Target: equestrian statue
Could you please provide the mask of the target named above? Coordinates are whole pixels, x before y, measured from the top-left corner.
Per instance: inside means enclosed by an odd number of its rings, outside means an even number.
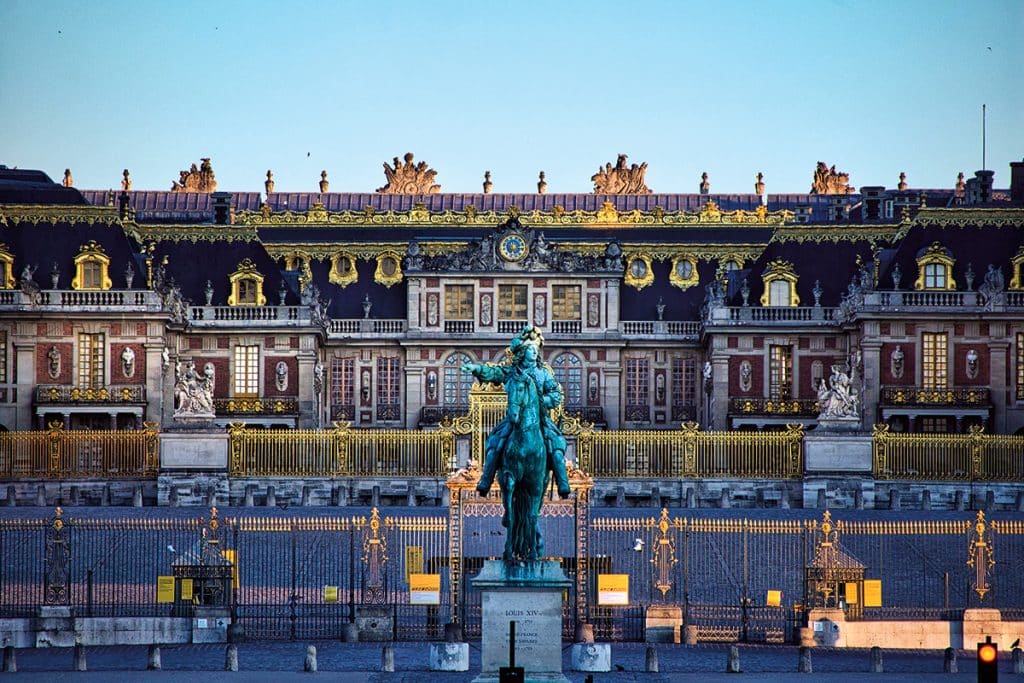
[[[508,398],[506,415],[491,431],[486,441],[485,461],[477,489],[479,495],[487,495],[496,476],[500,487],[504,510],[501,523],[507,530],[503,559],[506,564],[537,561],[543,557],[544,546],[539,527],[540,510],[544,494],[553,476],[559,496],[566,499],[571,493],[565,462],[566,439],[549,414],[562,404],[562,392],[550,369],[541,361],[540,353],[544,340],[538,327],[528,326],[509,344],[505,360],[497,364],[463,364],[462,371],[473,375],[478,381],[504,385]]]

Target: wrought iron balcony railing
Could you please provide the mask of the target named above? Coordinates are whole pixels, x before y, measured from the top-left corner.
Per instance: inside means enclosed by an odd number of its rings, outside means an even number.
[[[816,417],[821,413],[818,401],[813,399],[782,399],[760,398],[731,398],[729,404],[729,414],[734,415],[783,416]]]
[[[426,406],[421,409],[421,416],[420,421],[424,424],[437,424],[446,419],[451,419],[469,414],[469,404],[461,405]]]
[[[35,400],[37,405],[48,404],[141,404],[146,402],[146,385],[118,385],[95,387],[84,387],[65,385],[36,385]]]
[[[909,386],[883,386],[880,393],[880,403],[884,405],[897,406],[968,406],[973,407],[990,405],[990,393],[988,387],[971,387],[929,388]]]
[[[347,335],[370,334],[375,336],[386,335],[398,335],[407,331],[407,321],[403,319],[367,319],[339,319],[331,320],[328,330],[330,334],[342,334]]]
[[[214,400],[215,414],[220,415],[294,415],[298,413],[297,401],[292,398],[264,398],[256,397],[252,398],[236,397],[235,398],[219,399]]]

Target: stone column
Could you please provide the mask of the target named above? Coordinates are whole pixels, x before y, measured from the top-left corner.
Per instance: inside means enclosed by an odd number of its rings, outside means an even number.
[[[728,422],[727,418],[729,399],[729,355],[714,353],[711,358],[712,368],[712,379],[713,385],[711,397],[711,429],[720,431],[728,429]]]
[[[421,327],[420,316],[420,303],[422,280],[419,278],[407,278],[407,326],[409,330],[419,329]]]
[[[616,365],[615,367],[607,367],[603,369],[603,389],[602,403],[604,407],[604,415],[609,429],[613,430],[619,428],[623,403],[621,382],[622,368]]]
[[[874,424],[880,421],[879,412],[882,361],[881,356],[881,342],[877,341],[861,342],[861,347],[863,367],[863,375],[861,386],[857,389],[862,390],[861,401],[863,419],[862,424],[864,429],[871,429]]]
[[[424,402],[425,390],[424,384],[425,380],[425,372],[422,366],[412,366],[405,364],[405,423],[407,429],[416,429]],[[409,357],[407,353],[407,362]]]

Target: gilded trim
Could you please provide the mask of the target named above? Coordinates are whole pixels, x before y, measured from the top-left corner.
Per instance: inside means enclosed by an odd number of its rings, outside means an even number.
[[[669,276],[670,284],[681,289],[685,290],[699,283],[699,277],[697,269],[697,258],[690,254],[683,254],[675,257],[672,261]],[[685,271],[689,269],[689,274],[687,275],[679,271]]]
[[[356,268],[356,257],[350,253],[344,252],[338,252],[331,257],[331,268],[328,275],[329,281],[343,288],[358,281],[358,274]],[[343,263],[347,264],[347,268],[342,268]]]
[[[1011,290],[1019,290],[1024,289],[1024,262],[1024,245],[1020,245],[1016,253],[1011,259],[1011,278],[1008,287]]]
[[[250,259],[246,258],[239,265],[237,270],[229,276],[231,292],[228,298],[228,306],[262,306],[266,304],[266,299],[263,293],[264,276],[258,271],[256,266]],[[254,282],[256,289],[256,302],[240,302],[240,289],[242,281],[249,281]]]
[[[918,276],[914,283],[914,290],[947,291],[955,291],[956,285],[953,275],[953,268],[955,261],[948,249],[943,246],[939,242],[935,242],[926,249],[922,255],[916,258],[918,269]],[[944,287],[926,287],[925,278],[925,266],[936,264],[941,265],[945,268]]]
[[[374,281],[387,287],[400,283],[403,279],[403,275],[401,263],[402,256],[398,253],[394,251],[384,251],[376,256],[377,265],[374,275]],[[386,264],[389,259],[393,259],[393,270],[390,274],[386,272]]]
[[[112,282],[109,276],[109,269],[110,259],[104,252],[103,247],[91,239],[87,244],[80,246],[80,253],[74,258],[75,275],[71,283],[72,290],[109,290],[112,286]],[[99,287],[89,287],[85,286],[86,281],[85,270],[88,264],[96,264],[100,267],[99,281]]]
[[[801,303],[796,291],[796,285],[798,278],[793,268],[793,263],[777,258],[769,263],[762,275],[764,289],[760,300],[761,306],[771,306],[770,299],[770,283],[781,280],[789,285],[789,307],[797,307]]]
[[[654,278],[651,256],[645,253],[635,253],[627,256],[625,265],[624,282],[627,285],[639,290],[653,284]]]
[[[2,278],[0,282],[0,288],[9,290],[16,288],[16,280],[14,276],[14,257],[9,250],[6,243],[0,243],[0,261],[3,265]]]
[[[8,224],[29,223],[35,225],[42,223],[49,223],[53,225],[60,223],[84,223],[90,225],[98,224],[115,225],[121,222],[117,207],[74,206],[7,205],[0,208],[0,225]]]

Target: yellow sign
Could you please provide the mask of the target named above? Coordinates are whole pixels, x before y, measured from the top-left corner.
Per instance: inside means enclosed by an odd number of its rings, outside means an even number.
[[[410,595],[410,604],[432,605],[436,605],[440,604],[440,574],[432,574],[414,573],[409,575]]]
[[[180,583],[180,594],[181,599],[190,601],[193,600],[193,579],[183,578]]]
[[[864,607],[882,607],[882,587],[881,580],[864,580]]]
[[[173,603],[175,598],[175,580],[174,576],[158,576],[157,581],[157,603]]]
[[[239,574],[237,564],[237,550],[233,549],[225,549],[221,551],[224,558],[232,564],[232,582],[233,588],[238,589],[240,586]]]
[[[405,577],[406,583],[411,585],[410,576],[414,574],[422,574],[424,569],[424,555],[422,546],[405,546]]]
[[[598,605],[629,605],[629,574],[598,574]]]
[[[782,591],[778,590],[767,590],[766,606],[774,606],[776,607],[781,606]]]
[[[338,603],[338,586],[324,586],[324,603]]]
[[[856,582],[847,582],[845,585],[845,598],[847,604],[858,604],[858,586]]]

